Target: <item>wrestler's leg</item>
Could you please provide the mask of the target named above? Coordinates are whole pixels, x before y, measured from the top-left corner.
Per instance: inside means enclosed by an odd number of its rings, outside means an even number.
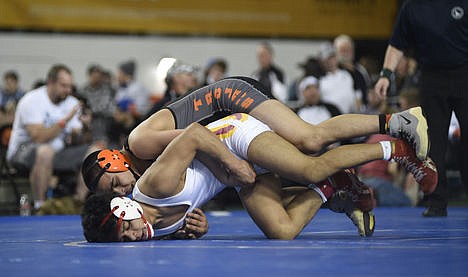
[[[337,172],[342,169],[350,168],[370,161],[383,158],[384,155],[381,144],[358,144],[341,146],[326,152],[320,156],[316,157],[309,156],[302,153],[297,148],[274,132],[263,132],[252,140],[248,149],[248,160],[281,176],[303,184],[312,183],[316,183]]]
[[[304,121],[300,118],[289,108],[276,100],[266,100],[250,112],[250,114],[266,124],[281,136],[292,143],[303,152],[310,153],[314,153],[319,151],[329,144],[342,140],[366,135],[379,132],[379,117],[375,115],[347,114],[334,117],[318,125],[312,125]]]
[[[186,95],[167,106],[175,117],[176,128],[184,128],[193,122],[202,122],[207,123],[217,113],[248,113],[265,123],[281,136],[292,143],[302,151],[306,153],[315,153],[332,143],[346,139],[363,136],[374,133],[387,132],[396,137],[402,137],[413,143],[421,160],[427,155],[428,146],[427,133],[427,125],[420,109],[418,110],[404,112],[402,120],[399,116],[388,116],[353,114],[347,114],[335,117],[316,126],[307,123],[301,119],[288,107],[276,100],[268,99],[264,92],[265,90],[260,83],[250,78],[242,77],[229,77],[208,86],[203,87]]]
[[[255,186],[243,188],[239,193],[240,198],[244,206],[255,223],[269,239],[282,239],[287,240],[294,239],[312,219],[322,204],[322,199],[315,191],[302,188],[299,191],[285,192],[281,189],[281,185],[279,179],[270,174],[259,176]]]

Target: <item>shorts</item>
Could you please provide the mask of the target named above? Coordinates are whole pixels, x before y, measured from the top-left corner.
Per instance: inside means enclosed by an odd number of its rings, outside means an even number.
[[[246,114],[237,113],[211,123],[206,127],[212,132],[221,140],[234,155],[241,159],[248,160],[248,150],[251,142],[263,132],[272,131],[267,125],[253,117]],[[254,168],[257,174],[264,174],[268,171],[254,164]]]
[[[55,154],[53,164],[53,169],[59,171],[78,171],[80,168],[83,160],[88,150],[89,145],[78,145],[76,146],[71,146],[67,147],[60,151]],[[29,170],[33,167],[36,155],[36,151],[38,144],[34,143],[28,143],[20,146],[16,152],[12,157],[10,161],[11,165],[17,169],[22,170]]]
[[[176,125],[176,129],[182,129],[194,122],[198,122],[204,125],[226,115],[236,113],[249,113],[257,106],[270,98],[263,93],[264,89],[260,83],[252,79],[244,77],[229,77],[212,84],[196,90],[185,95],[166,106],[172,113],[175,119]]]

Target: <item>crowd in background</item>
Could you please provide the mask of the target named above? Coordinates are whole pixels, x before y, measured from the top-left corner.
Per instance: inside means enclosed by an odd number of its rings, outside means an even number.
[[[386,101],[377,97],[373,89],[378,77],[376,62],[368,57],[356,59],[354,42],[348,35],[340,35],[333,40],[322,45],[318,54],[305,57],[303,62],[297,63],[303,72],[301,76],[286,76],[280,65],[274,62],[274,47],[267,42],[260,43],[257,48],[258,68],[252,69],[251,77],[262,83],[271,97],[275,98],[289,106],[304,120],[313,124],[317,124],[334,116],[346,113],[378,114],[395,112],[419,105],[418,79],[419,75],[418,66],[414,58],[405,56],[397,66]],[[166,81],[167,88],[162,96],[156,96],[136,79],[137,65],[133,60],[122,61],[116,69],[106,69],[90,60],[87,72],[87,82],[83,84],[72,84],[69,93],[81,103],[81,110],[71,116],[80,119],[80,140],[73,140],[66,136],[63,137],[65,148],[69,146],[79,144],[101,148],[121,148],[130,131],[138,124],[173,100],[198,87],[213,83],[229,75],[229,62],[220,56],[209,60],[200,72],[200,66],[186,64],[182,61],[177,61],[167,70]],[[386,206],[414,206],[418,204],[422,196],[414,179],[395,163],[386,161],[375,161],[357,168],[357,172],[364,182],[373,188],[379,205]],[[0,126],[14,126],[16,107],[23,97],[53,83],[54,79],[42,79],[41,75],[32,88],[24,89],[20,86],[20,73],[13,70],[3,73],[3,85],[0,92]],[[457,140],[460,132],[453,117],[453,127],[447,137],[453,147],[448,150],[449,169],[457,169],[456,154]],[[39,214],[62,213],[58,210],[47,210],[47,198],[52,199],[62,195],[33,195],[34,209]],[[211,204],[224,208],[236,199],[235,193],[220,194]],[[374,135],[340,143],[373,142],[390,139],[383,135]],[[69,189],[67,194],[72,195],[77,207],[84,200],[85,194]],[[47,190],[56,189],[60,182],[55,173],[47,181]],[[11,137],[2,134],[2,145],[7,146],[12,144]],[[32,192],[37,191],[34,187],[37,182],[30,178]]]

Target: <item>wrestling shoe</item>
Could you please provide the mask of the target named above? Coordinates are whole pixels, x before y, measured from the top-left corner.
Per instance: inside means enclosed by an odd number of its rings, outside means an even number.
[[[333,187],[333,193],[328,200],[329,204],[328,205],[331,210],[337,212],[345,212],[351,210],[349,209],[357,208],[365,212],[371,211],[376,206],[376,202],[371,188],[361,182],[351,169],[346,169],[336,173],[316,185],[320,188],[327,187]]]
[[[428,136],[428,127],[427,122],[422,112],[421,107],[416,107],[397,113],[391,114],[387,123],[387,133],[396,138],[402,138],[409,142],[415,149],[417,158],[423,161],[427,158],[429,150],[430,144]]]
[[[350,212],[346,212],[346,215],[350,218],[353,223],[358,229],[359,235],[362,237],[368,237],[372,236],[375,228],[375,217],[372,211],[364,212],[358,209],[355,209]]]
[[[372,236],[375,226],[375,217],[372,211],[376,204],[372,189],[361,182],[351,169],[347,169],[336,173],[318,184],[319,187],[334,187],[334,192],[327,200],[326,204],[329,209],[335,212],[344,213],[350,218],[354,225],[358,228],[358,232],[360,236],[367,237]]]
[[[336,191],[333,195],[327,202],[328,204],[328,208],[335,212],[344,213],[350,218],[354,225],[358,228],[358,232],[360,236],[365,237],[369,237],[373,234],[375,226],[375,217],[372,211],[363,211],[355,207],[349,192],[343,191]],[[372,190],[370,190],[370,194],[362,194],[361,197],[364,196],[364,198],[372,197]]]
[[[396,162],[401,165],[409,172],[413,175],[416,181],[419,185],[422,192],[426,194],[432,193],[435,189],[437,185],[438,177],[436,166],[430,157],[422,161],[417,158],[414,151],[408,143],[402,140],[396,140],[391,142],[392,146],[392,159]]]

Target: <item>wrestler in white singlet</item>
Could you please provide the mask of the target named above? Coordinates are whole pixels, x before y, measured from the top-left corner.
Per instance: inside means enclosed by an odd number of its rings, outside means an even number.
[[[173,196],[162,199],[157,199],[149,197],[141,192],[138,187],[138,181],[133,189],[133,196],[134,200],[156,207],[162,207],[186,205],[188,206],[185,216],[172,225],[167,227],[158,229],[154,228],[156,237],[173,233],[183,226],[186,214],[190,212],[196,207],[200,207],[224,189],[226,186],[219,181],[207,167],[198,160],[194,159],[188,168],[186,173],[185,186],[181,192]],[[242,159],[247,159],[247,152],[251,141],[260,134],[266,131],[272,131],[269,127],[253,117],[246,114],[237,113],[213,122],[206,127],[217,135],[233,154]],[[262,174],[268,171],[254,165],[255,170],[257,174]]]

